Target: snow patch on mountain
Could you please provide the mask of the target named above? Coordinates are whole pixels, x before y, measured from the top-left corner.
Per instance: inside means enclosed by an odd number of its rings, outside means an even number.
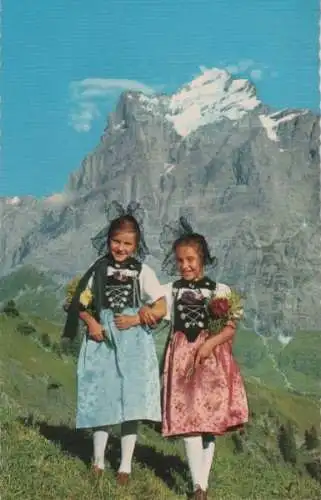
[[[141,92],[138,98],[141,105],[147,113],[157,116],[161,115],[172,124],[177,133],[182,137],[187,136],[201,127],[206,125],[228,119],[236,124],[241,119],[250,112],[262,106],[262,102],[257,98],[255,86],[246,79],[234,79],[228,71],[216,68],[208,69],[201,67],[202,73],[189,83],[185,84],[179,91],[170,96],[162,95],[147,95]],[[285,109],[269,114],[262,112],[259,116],[260,122],[270,140],[274,142],[279,142],[277,130],[280,125],[292,120],[306,112]]]
[[[250,111],[258,107],[261,103],[256,96],[255,87],[248,81],[244,79],[233,79],[226,70],[211,69],[209,70],[203,70],[202,74],[190,83],[186,85],[178,92],[172,96],[169,102],[169,109],[166,117],[174,126],[178,134],[184,137],[188,135],[202,126],[225,119],[238,120]]]
[[[277,130],[280,124],[290,121],[299,116],[307,112],[291,112],[287,110],[283,110],[269,115],[259,115],[260,121],[266,132],[268,137],[271,141],[278,142],[279,138],[277,134]]]
[[[175,170],[176,165],[171,163],[164,163],[164,175],[169,174],[174,168]]]
[[[21,203],[21,198],[17,197],[19,196],[15,196],[11,198],[7,198],[6,200],[6,204],[14,206],[19,206]]]
[[[278,337],[277,336],[279,342],[284,346],[288,345],[293,339],[293,337],[284,335],[283,334],[279,334]]]
[[[265,130],[267,135],[270,140],[276,142],[279,140],[275,130],[276,126],[276,124],[274,120],[268,115],[259,115],[259,118],[263,127]]]
[[[146,111],[150,113],[154,116],[163,117],[168,111],[169,96],[148,96],[142,93],[139,96],[139,101]]]

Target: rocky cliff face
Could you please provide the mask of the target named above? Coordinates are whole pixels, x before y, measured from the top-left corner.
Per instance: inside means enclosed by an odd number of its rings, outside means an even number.
[[[303,327],[321,327],[316,304],[320,305],[319,218],[320,213],[319,130],[318,117],[305,110],[271,110],[258,99],[255,88],[246,80],[235,80],[226,71],[210,70],[172,95],[147,96],[136,92],[127,92],[122,95],[95,150],[85,158],[79,170],[71,175],[65,191],[58,196],[44,200],[24,199],[19,202],[0,198],[1,231],[0,240],[2,274],[22,263],[28,263],[68,275],[83,270],[95,257],[89,240],[105,223],[104,208],[114,199],[126,204],[132,199],[139,200],[146,209],[146,236],[153,255],[153,263],[157,268],[160,257],[158,237],[161,226],[181,214],[189,214],[197,230],[207,235],[219,259],[216,278],[243,286],[247,291],[252,324],[256,320],[258,330],[267,333],[272,328],[270,315],[274,317],[274,332],[291,331],[295,323]]]

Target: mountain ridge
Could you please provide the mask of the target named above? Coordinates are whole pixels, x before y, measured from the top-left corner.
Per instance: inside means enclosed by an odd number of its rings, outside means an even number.
[[[217,278],[240,286],[248,291],[248,308],[252,323],[259,331],[269,329],[278,334],[288,334],[297,322],[301,328],[319,328],[321,324],[316,307],[321,299],[319,287],[321,264],[318,254],[320,230],[319,209],[320,180],[319,171],[319,124],[317,116],[309,111],[273,110],[258,99],[253,85],[219,70],[209,70],[171,96],[150,96],[131,91],[122,94],[97,146],[84,159],[79,169],[71,174],[63,191],[41,200],[26,198],[11,204],[0,198],[2,229],[0,237],[0,276],[22,264],[29,264],[69,277],[84,270],[96,257],[89,240],[106,224],[105,208],[115,199],[124,204],[135,198],[145,209],[145,235],[153,256],[151,262],[159,273],[161,256],[158,238],[162,226],[182,215],[188,216],[197,230],[205,234],[218,258]],[[187,128],[181,136],[175,128],[173,120],[183,117],[185,112],[187,118],[183,120]],[[288,302],[283,311],[280,303],[285,297]],[[290,276],[289,268],[295,277]]]

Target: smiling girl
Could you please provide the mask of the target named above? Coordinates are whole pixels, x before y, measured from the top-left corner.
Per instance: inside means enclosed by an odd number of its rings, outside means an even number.
[[[109,427],[116,424],[121,424],[121,460],[117,478],[119,484],[127,484],[131,471],[131,464],[137,436],[138,421],[145,420],[161,422],[159,372],[154,341],[150,329],[142,326],[158,320],[166,314],[166,304],[163,291],[153,270],[136,257],[143,254],[144,244],[139,225],[134,216],[126,214],[111,221],[104,244],[107,251],[82,278],[69,310],[64,336],[70,337],[74,336],[78,315],[86,323],[88,332],[83,341],[79,356],[77,374],[78,396],[76,428],[94,428],[93,441],[94,449],[93,472],[101,474],[105,466],[105,450],[109,435]],[[96,238],[104,238],[103,230]],[[143,307],[143,301],[150,301]]]
[[[231,292],[227,285],[215,282],[205,275],[205,266],[213,263],[205,238],[191,230],[174,241],[172,249],[180,279],[164,286],[172,321],[172,334],[166,347],[163,374],[163,411],[162,432],[165,437],[183,436],[185,448],[193,483],[195,499],[207,499],[208,481],[215,450],[215,436],[222,435],[227,431],[241,427],[248,419],[248,408],[246,395],[239,369],[232,355],[232,340],[235,334],[236,324],[231,320],[217,335],[211,335],[208,329],[209,317],[208,310],[206,305],[210,297],[228,297]],[[170,262],[169,254],[165,259],[163,268],[167,269]]]

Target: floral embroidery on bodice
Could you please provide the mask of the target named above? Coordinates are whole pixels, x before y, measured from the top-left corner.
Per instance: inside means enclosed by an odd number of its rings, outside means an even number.
[[[140,263],[134,261],[126,267],[116,263],[107,266],[106,274],[104,277],[104,282],[103,307],[107,309],[111,309],[119,314],[124,308],[128,308],[138,307],[141,299],[140,295],[139,276],[141,269]]]
[[[207,302],[209,297],[213,294],[216,287],[216,283],[206,277],[205,277],[197,281],[189,281],[181,279],[173,284],[174,312],[174,331],[180,331],[184,332],[189,342],[194,342],[201,331],[208,328],[208,319]]]

